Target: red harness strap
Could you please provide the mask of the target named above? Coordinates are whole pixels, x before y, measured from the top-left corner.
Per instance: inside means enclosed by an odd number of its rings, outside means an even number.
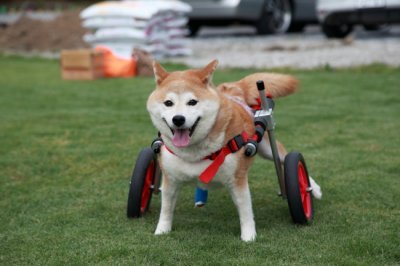
[[[218,171],[220,167],[224,162],[225,158],[228,154],[232,153],[231,149],[227,146],[225,146],[220,150],[218,155],[208,167],[200,174],[199,178],[203,183],[208,184],[214,177]]]
[[[219,150],[204,158],[203,160],[212,160],[213,162],[200,174],[199,179],[204,183],[209,183],[214,177],[218,171],[221,165],[224,163],[225,157],[231,153],[234,153],[240,150],[244,146],[245,146],[249,139],[257,140],[257,135],[255,135],[250,139],[247,134],[244,130],[242,134],[238,135],[229,141],[226,146]],[[165,146],[167,150],[171,153],[175,155],[167,146]]]

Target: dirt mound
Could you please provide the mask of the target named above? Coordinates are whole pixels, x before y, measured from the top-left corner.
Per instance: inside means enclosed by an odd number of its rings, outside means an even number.
[[[79,16],[80,11],[67,11],[62,14],[52,21],[39,21],[23,17],[13,24],[4,29],[0,29],[0,49],[6,50],[27,52],[34,51],[51,51],[56,52],[65,49],[83,48],[89,46],[81,39],[86,30],[81,27],[81,22]]]

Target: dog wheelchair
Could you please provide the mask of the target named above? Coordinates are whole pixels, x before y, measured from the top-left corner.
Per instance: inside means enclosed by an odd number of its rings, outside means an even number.
[[[275,123],[273,117],[274,102],[271,98],[266,96],[265,89],[263,81],[258,81],[257,86],[260,96],[260,108],[255,112],[254,119],[256,130],[255,139],[249,139],[241,143],[237,150],[244,146],[246,156],[254,156],[257,152],[257,145],[267,130],[280,190],[279,196],[287,200],[290,213],[294,223],[307,225],[311,223],[314,217],[313,204],[313,198],[311,194],[312,189],[308,172],[304,158],[300,152],[291,152],[286,155],[282,168],[274,135]],[[161,170],[157,159],[157,155],[160,151],[163,144],[161,137],[155,139],[150,147],[142,149],[138,157],[132,173],[128,197],[127,212],[127,218],[138,218],[146,214],[150,206],[152,195],[162,193],[160,189],[161,181]],[[195,195],[196,201],[204,204],[207,199],[207,191],[197,188]]]

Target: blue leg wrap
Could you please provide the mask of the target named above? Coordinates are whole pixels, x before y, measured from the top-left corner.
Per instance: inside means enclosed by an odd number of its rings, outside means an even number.
[[[199,188],[200,187],[196,187],[195,194],[195,207],[202,207],[206,204],[208,196],[208,190]]]

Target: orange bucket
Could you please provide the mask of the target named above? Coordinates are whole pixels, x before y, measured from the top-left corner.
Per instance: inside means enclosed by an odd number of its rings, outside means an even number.
[[[96,46],[95,50],[103,53],[103,57],[104,59],[103,63],[104,77],[132,77],[136,75],[136,61],[133,57],[129,59],[127,59],[117,56],[112,50],[105,46]]]

